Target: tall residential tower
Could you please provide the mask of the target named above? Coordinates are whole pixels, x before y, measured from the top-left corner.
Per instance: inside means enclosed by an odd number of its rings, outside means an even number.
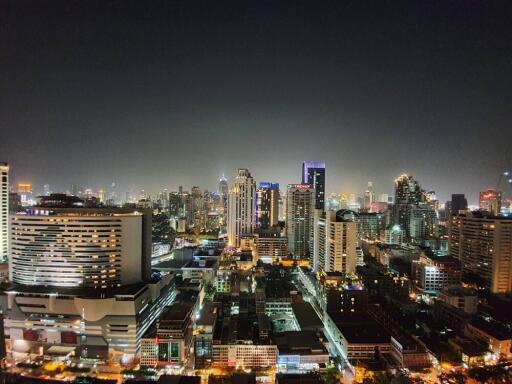
[[[245,234],[251,234],[254,232],[256,219],[256,184],[248,169],[239,169],[234,184],[229,190],[228,203],[228,221],[227,225],[228,241],[228,245],[234,247],[240,247],[240,237]]]

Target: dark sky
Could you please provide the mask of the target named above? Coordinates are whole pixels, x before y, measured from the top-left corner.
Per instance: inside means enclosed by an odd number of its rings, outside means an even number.
[[[38,190],[46,182],[55,190],[69,189],[71,182],[98,188],[116,181],[121,191],[196,185],[212,189],[224,171],[231,181],[238,167],[248,167],[257,180],[274,180],[283,184],[300,181],[301,160],[324,160],[327,164],[327,190],[362,192],[367,180],[373,180],[377,192],[392,192],[393,179],[402,172],[412,173],[425,188],[435,189],[444,201],[450,193],[467,193],[473,203],[479,190],[494,186],[501,171],[512,167],[512,2],[487,0],[293,1],[98,1],[0,1],[0,159],[11,163],[14,181],[31,180]]]

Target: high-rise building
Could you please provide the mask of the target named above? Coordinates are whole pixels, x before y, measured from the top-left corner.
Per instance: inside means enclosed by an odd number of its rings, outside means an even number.
[[[395,180],[395,194],[394,217],[394,224],[398,224],[403,229],[405,229],[407,237],[409,237],[409,214],[411,209],[418,206],[422,199],[422,192],[419,183],[410,176],[403,174]]]
[[[428,239],[437,238],[439,235],[439,228],[437,212],[431,206],[423,205],[425,206],[415,207],[410,209],[409,214],[408,232],[411,239],[417,243],[421,243],[423,240]]]
[[[372,205],[375,201],[375,193],[373,189],[373,182],[368,180],[368,184],[367,188],[364,193],[363,205],[363,209],[369,211],[371,211]]]
[[[479,207],[481,210],[489,212],[494,215],[499,215],[501,210],[502,200],[502,192],[491,189],[484,191],[480,192],[479,197]]]
[[[228,198],[228,221],[227,225],[228,241],[228,246],[236,247],[240,247],[240,240],[242,235],[254,233],[256,218],[256,184],[248,169],[239,169],[237,177],[235,178],[234,185],[230,188]]]
[[[260,182],[257,191],[257,223],[259,227],[265,229],[274,226],[278,224],[280,191],[279,191],[279,183],[265,182]]]
[[[314,242],[312,262],[312,271],[339,272],[347,274],[355,272],[357,257],[357,229],[356,216],[354,212],[349,210],[330,211],[320,214],[318,209],[315,215],[314,224],[315,228],[314,233]]]
[[[0,262],[3,263],[7,262],[8,258],[9,241],[8,236],[9,203],[9,164],[2,162],[0,164]]]
[[[467,199],[466,199],[464,194],[452,194],[451,196],[450,209],[449,215],[458,214],[459,214],[459,211],[465,211],[468,207]]]
[[[291,184],[287,186],[286,207],[286,232],[288,240],[288,248],[293,257],[298,258],[307,258],[310,254],[310,241],[312,237],[312,229],[315,201],[316,203],[315,188],[310,184]]]
[[[218,193],[222,200],[223,201],[227,203],[228,196],[229,192],[229,188],[227,179],[224,174],[223,174],[219,180],[218,189]]]
[[[325,170],[326,168],[325,163],[313,161],[304,161],[302,167],[302,184],[309,184],[314,187],[315,191],[315,203],[314,208],[319,210],[325,211]]]
[[[44,184],[43,187],[43,193],[45,196],[49,196],[51,194],[50,185],[48,184]]]
[[[131,362],[140,352],[141,337],[166,306],[172,303],[176,294],[173,274],[163,275],[151,275],[151,212],[138,209],[104,208],[60,208],[65,201],[64,195],[46,198],[44,206],[27,208],[26,212],[12,215],[10,277],[14,284],[0,293],[0,304],[4,311],[6,332],[10,335],[12,353],[25,353],[29,351],[40,351],[44,354],[53,345],[65,344],[73,347],[76,357],[84,358],[119,359],[123,362]],[[74,204],[80,199],[73,197],[69,205]],[[57,208],[50,204],[53,200],[57,202]]]
[[[386,226],[386,216],[384,213],[368,212],[361,212],[356,216],[356,220],[358,228],[358,238],[362,240],[375,240],[379,239]]]
[[[463,272],[470,272],[483,278],[494,293],[503,293],[512,291],[512,217],[496,217],[484,212],[468,212],[464,214],[452,216],[449,227],[449,252],[451,256],[461,260]]]
[[[151,230],[151,214],[147,212],[118,209],[57,208],[44,206],[31,208],[11,216],[11,239],[9,267],[10,280],[16,284],[56,287],[108,288],[131,284],[149,279],[151,250],[150,243],[143,241]]]

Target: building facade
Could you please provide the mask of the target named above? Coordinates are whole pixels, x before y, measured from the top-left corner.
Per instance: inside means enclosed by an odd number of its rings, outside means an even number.
[[[310,242],[312,233],[311,229],[313,214],[313,210],[315,203],[315,190],[311,184],[289,184],[287,190],[287,196],[286,200],[287,204],[286,215],[286,231],[288,242],[288,249],[294,258],[307,258],[310,254]]]
[[[339,211],[329,211],[324,214],[315,216],[314,225],[314,240],[313,271],[338,272],[349,274],[355,272],[357,261],[357,224],[354,212],[347,210],[341,210]]]
[[[493,293],[504,293],[512,291],[512,217],[498,217],[479,212],[472,212],[464,214],[452,216],[449,227],[449,252],[451,256],[460,260],[463,271],[475,274],[483,278]]]
[[[315,190],[315,201],[314,208],[319,209],[323,211],[325,210],[325,172],[326,168],[325,163],[321,162],[311,161],[303,162],[302,169],[302,184],[310,184]]]
[[[9,240],[8,231],[9,221],[9,165],[6,163],[0,163],[0,263],[4,263],[8,261]]]
[[[256,222],[256,184],[248,169],[239,169],[234,184],[229,190],[228,203],[228,221],[227,225],[228,241],[228,245],[234,247],[239,247],[241,236],[247,234],[253,234]]]
[[[257,223],[260,228],[268,228],[278,224],[279,206],[280,193],[279,190],[279,184],[270,182],[260,182],[257,191]]]
[[[151,216],[140,211],[117,209],[103,209],[34,207],[11,215],[10,278],[13,283],[35,286],[96,288],[109,288],[136,283],[149,277],[150,271],[151,243],[145,239],[151,229]]]

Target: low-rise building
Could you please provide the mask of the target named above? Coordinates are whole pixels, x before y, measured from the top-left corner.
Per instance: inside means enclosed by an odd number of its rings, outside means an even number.
[[[290,332],[283,332],[275,335],[274,340],[279,351],[278,364],[279,371],[293,370],[310,371],[318,370],[323,365],[329,363],[329,354],[321,340],[318,337],[316,332],[312,331],[294,331]]]
[[[140,361],[141,365],[149,366],[160,365],[184,365],[188,358],[192,340],[192,319],[194,304],[186,302],[184,303],[179,302],[167,307],[158,318],[153,325],[143,337],[141,341],[141,354]]]

